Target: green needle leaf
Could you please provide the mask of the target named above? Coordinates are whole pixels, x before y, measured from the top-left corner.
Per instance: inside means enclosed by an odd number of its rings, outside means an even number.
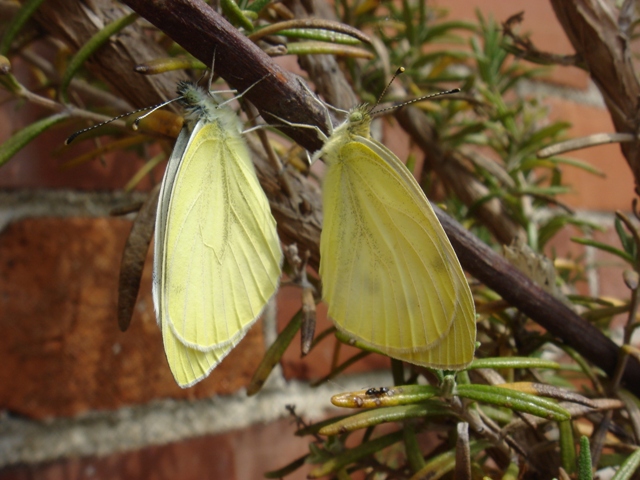
[[[64,103],[68,103],[68,95],[67,91],[72,79],[76,73],[81,67],[87,59],[109,40],[110,37],[132,23],[138,18],[138,14],[132,13],[110,23],[92,37],[74,56],[71,60],[62,78],[60,89],[60,97]]]
[[[17,132],[0,146],[0,167],[10,160],[15,154],[42,133],[46,130],[55,125],[68,118],[67,113],[59,113],[49,117],[39,120]]]

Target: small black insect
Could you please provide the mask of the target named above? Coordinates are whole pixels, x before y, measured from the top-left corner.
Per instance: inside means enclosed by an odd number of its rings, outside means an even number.
[[[386,387],[380,387],[379,389],[373,388],[369,388],[365,393],[366,395],[371,396],[379,397],[385,395],[389,393],[389,389]]]

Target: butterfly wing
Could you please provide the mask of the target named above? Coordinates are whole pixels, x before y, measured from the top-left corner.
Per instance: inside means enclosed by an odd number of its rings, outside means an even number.
[[[448,333],[432,348],[422,351],[413,351],[401,359],[410,363],[442,369],[457,370],[466,367],[473,359],[475,349],[476,329],[474,301],[458,259],[444,231],[427,198],[413,176],[394,154],[383,145],[372,140],[362,138],[360,141],[381,155],[407,183],[415,195],[424,197],[428,211],[429,220],[437,222],[437,230],[440,235],[445,235],[444,248],[444,254],[453,267],[450,273],[452,285],[459,300],[456,304],[458,308],[454,314],[454,320]]]
[[[167,169],[161,192],[161,205],[158,212],[157,240],[163,244],[156,248],[156,258],[154,262],[154,297],[170,366],[179,384],[187,386],[206,376],[242,338],[260,315],[264,307],[278,287],[282,255],[275,225],[268,202],[258,181],[246,145],[239,132],[224,130],[220,123],[199,121],[182,152],[178,147],[185,145],[179,139]]]
[[[175,335],[172,328],[165,323],[162,328],[165,353],[172,373],[176,381],[181,388],[187,388],[207,377],[210,373],[240,341],[246,332],[236,338],[234,342],[221,347],[203,351],[187,346]]]
[[[475,312],[471,316],[467,317],[463,316],[458,318],[453,322],[450,330],[437,345],[430,349],[423,351],[415,351],[401,357],[396,357],[411,363],[434,368],[450,370],[460,370],[467,366],[473,359],[475,347],[476,328],[475,319]]]
[[[359,136],[355,141],[346,142],[339,150],[337,159],[330,161],[324,184],[324,222],[321,243],[321,274],[330,315],[341,330],[368,345],[393,357],[432,367],[460,367],[470,362],[473,356],[475,336],[475,317],[472,296],[457,258],[443,230],[423,192],[398,158],[379,143]]]

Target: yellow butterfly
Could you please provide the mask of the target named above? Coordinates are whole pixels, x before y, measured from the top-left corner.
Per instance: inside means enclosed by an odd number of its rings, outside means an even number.
[[[135,125],[145,116],[177,99],[186,110],[185,122],[168,163],[161,186],[156,218],[153,275],[153,299],[158,323],[162,331],[165,353],[176,382],[184,389],[204,379],[240,341],[258,318],[278,287],[283,255],[268,201],[258,181],[248,148],[242,136],[242,126],[235,112],[218,95],[189,82],[180,82],[177,87],[179,97],[159,105],[130,112],[76,132],[65,141],[68,145],[81,134],[123,117],[145,110],[151,110],[136,120]]]
[[[473,359],[476,331],[474,302],[469,286],[456,255],[427,198],[413,176],[395,154],[370,136],[371,112],[364,104],[349,111],[345,122],[336,128],[325,141],[321,150],[315,154],[313,160],[322,157],[327,166],[323,187],[324,218],[320,246],[320,274],[323,284],[323,298],[329,305],[328,313],[340,331],[370,347],[397,359],[428,367],[455,370],[467,366]]]
[[[238,343],[261,314],[266,304],[278,288],[282,259],[280,244],[268,201],[258,181],[246,143],[242,137],[242,126],[236,113],[217,95],[188,82],[179,82],[178,87],[179,100],[186,110],[185,123],[169,160],[161,188],[156,221],[153,276],[153,298],[158,322],[161,328],[166,356],[176,382],[183,388],[189,387],[206,377]]]

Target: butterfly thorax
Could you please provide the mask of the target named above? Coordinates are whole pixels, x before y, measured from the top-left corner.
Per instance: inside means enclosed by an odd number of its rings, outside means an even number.
[[[340,151],[342,147],[355,140],[358,136],[366,138],[370,138],[370,130],[371,118],[367,104],[363,104],[355,107],[350,110],[345,121],[335,129],[321,150],[322,156],[325,160],[330,162],[333,158],[340,158]]]
[[[179,103],[185,108],[185,123],[189,129],[193,129],[197,122],[201,120],[207,123],[221,122],[221,131],[231,131],[238,132],[242,131],[242,126],[235,112],[229,107],[221,104],[224,100],[214,93],[208,92],[192,82],[183,81],[178,83],[177,92],[180,97]]]

